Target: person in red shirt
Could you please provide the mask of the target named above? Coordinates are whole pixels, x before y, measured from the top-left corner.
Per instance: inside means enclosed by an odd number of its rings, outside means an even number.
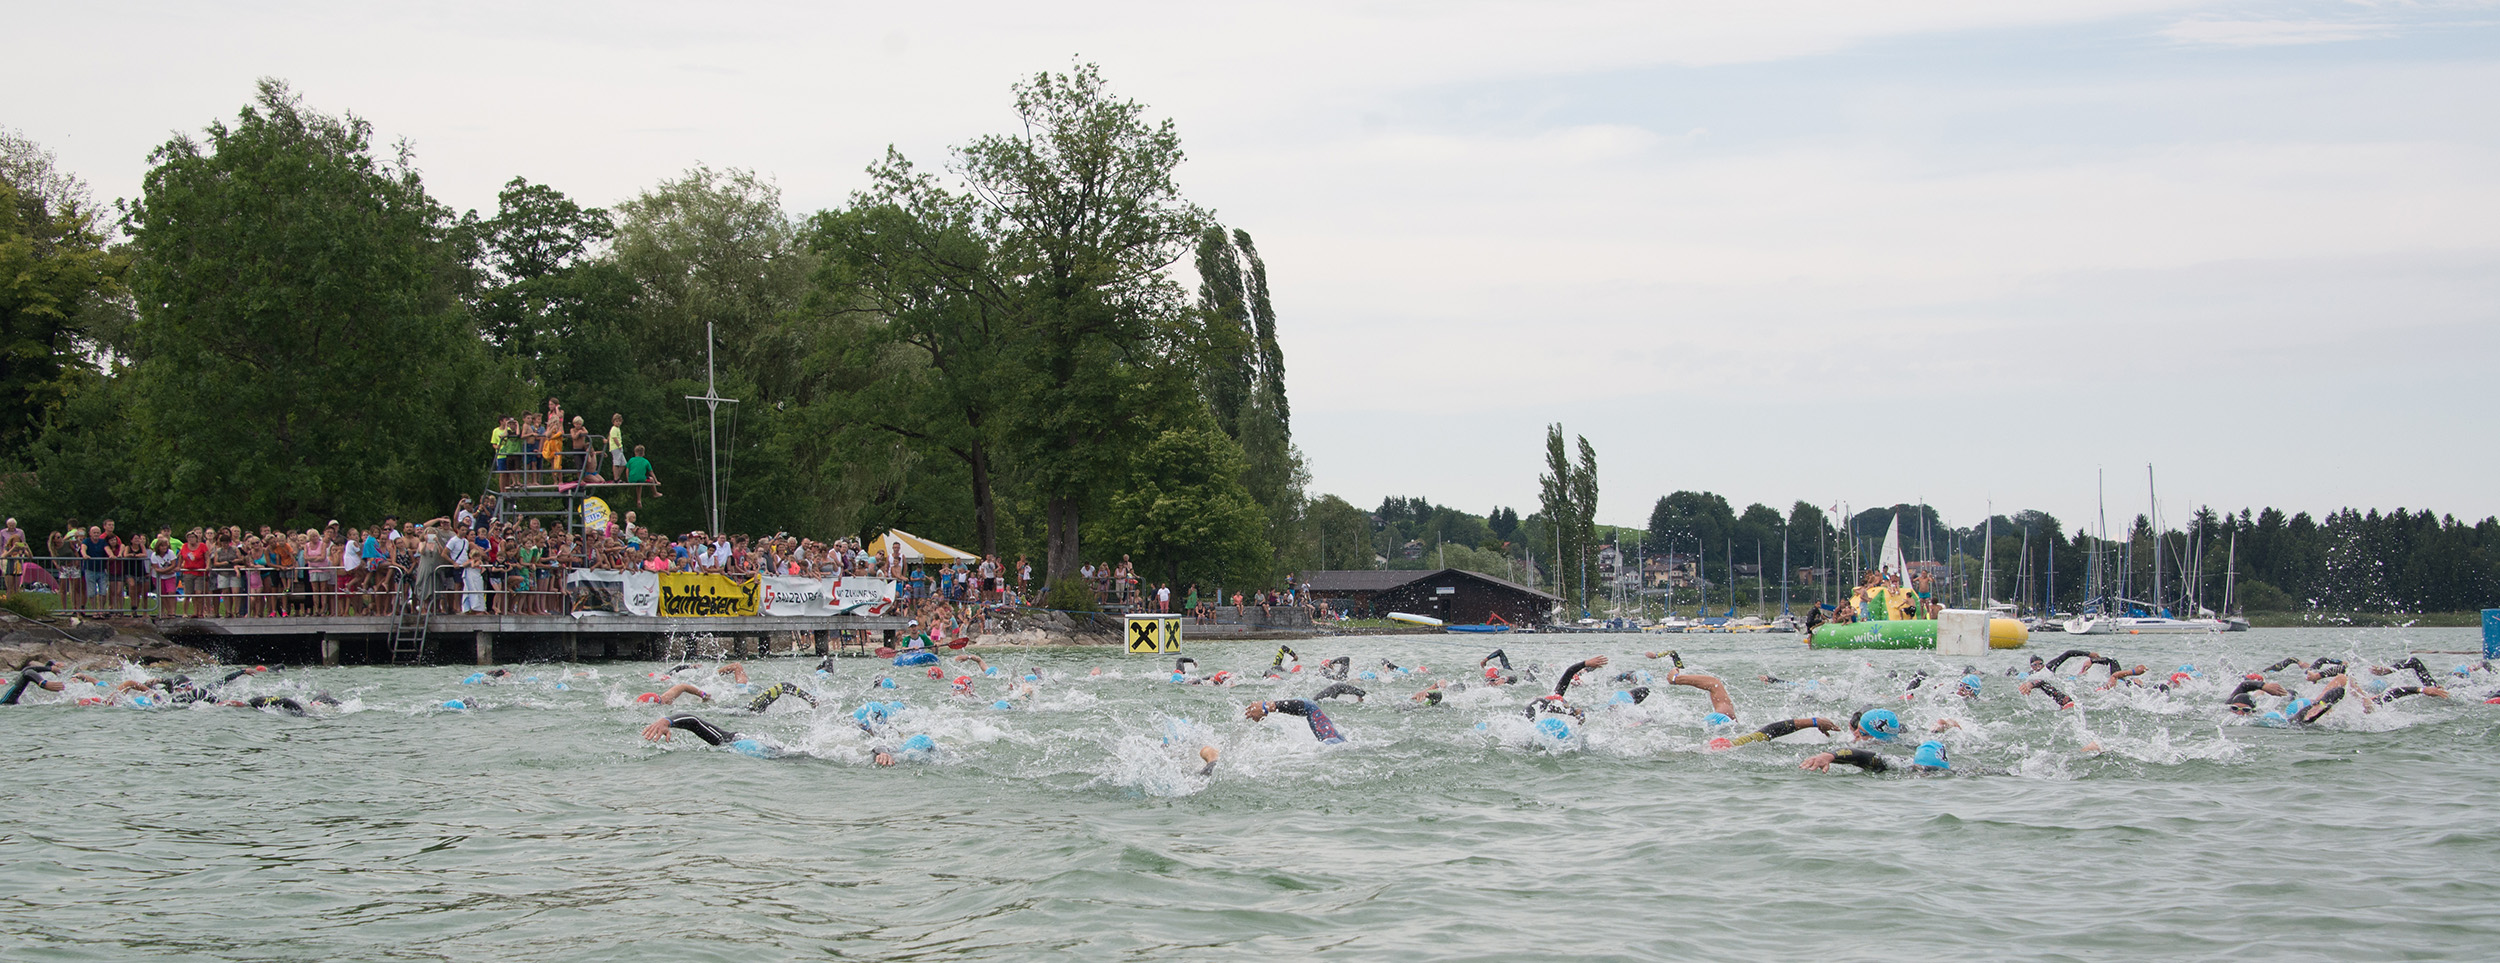
[[[209,594],[208,576],[209,550],[206,540],[195,531],[192,538],[186,540],[179,554],[183,590],[188,602],[187,607],[193,617],[204,617],[208,614],[202,604]]]

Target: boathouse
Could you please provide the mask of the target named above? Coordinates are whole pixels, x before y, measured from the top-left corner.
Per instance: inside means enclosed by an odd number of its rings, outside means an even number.
[[[1300,582],[1309,595],[1327,601],[1332,608],[1356,617],[1378,618],[1394,612],[1431,616],[1452,624],[1479,624],[1491,621],[1494,614],[1518,626],[1547,625],[1561,598],[1493,576],[1451,568],[1434,571],[1313,571],[1301,573]]]

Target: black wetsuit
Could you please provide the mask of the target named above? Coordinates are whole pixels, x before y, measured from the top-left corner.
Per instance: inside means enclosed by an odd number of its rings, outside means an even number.
[[[2046,669],[2051,672],[2056,672],[2062,664],[2072,659],[2081,658],[2086,660],[2088,666],[2082,671],[2089,671],[2090,665],[2104,665],[2110,673],[2114,674],[2120,670],[2120,664],[2115,660],[2097,653],[2084,650],[2069,650],[2046,662]]]
[[[1339,682],[1329,685],[1312,697],[1312,701],[1325,700],[1334,697],[1349,695],[1356,697],[1359,701],[1367,697],[1367,691],[1348,683]]]
[[[2072,699],[2060,689],[2048,682],[2030,682],[2032,689],[2048,695],[2062,708],[2071,707],[2074,703]]]
[[[2283,659],[2260,671],[2266,673],[2280,671],[2287,668],[2304,665],[2303,661],[2295,657]]]
[[[1298,665],[1299,661],[1299,655],[1288,646],[1280,645],[1270,668],[1271,673],[1281,671],[1287,658],[1292,658]]]
[[[2423,694],[2426,688],[2417,686],[2406,686],[2392,688],[2376,697],[2375,701],[2382,704],[2404,697]]]
[[[47,670],[29,666],[21,669],[15,681],[0,698],[0,705],[18,705],[24,691],[29,685],[48,686],[52,681]]]
[[[750,712],[761,713],[782,696],[794,696],[806,702],[813,708],[818,706],[817,699],[795,683],[781,681],[763,690],[745,708]]]
[[[2435,684],[2434,676],[2416,655],[2407,659],[2393,664],[2390,668],[2399,669],[2410,669],[2416,674],[2422,685],[2427,686]]]
[[[1777,720],[1767,724],[1755,731],[1738,737],[1732,741],[1732,745],[1742,745],[1779,738],[1809,728],[1819,728],[1819,716],[1803,719],[1787,719]]]
[[[2344,696],[2348,686],[2339,686],[2321,694],[2315,702],[2303,709],[2293,721],[2303,724],[2310,724],[2315,722],[2339,703]]]
[[[1268,711],[1303,717],[1309,724],[1315,738],[1323,742],[1341,742],[1342,738],[1326,715],[1314,703],[1304,700],[1289,699],[1266,702]]]
[[[1322,663],[1321,668],[1321,674],[1325,677],[1332,680],[1343,680],[1347,678],[1350,672],[1350,657],[1341,656]]]
[[[713,746],[720,746],[736,741],[739,737],[738,733],[724,730],[706,720],[691,714],[680,713],[672,715],[668,718],[668,724],[672,728],[688,731]]]
[[[245,705],[251,708],[278,708],[290,715],[300,717],[308,715],[304,706],[293,699],[279,696],[259,696],[246,701]]]
[[[2244,715],[2254,711],[2254,695],[2263,690],[2268,683],[2261,679],[2244,679],[2225,700],[2225,705],[2233,712]]]
[[[1585,718],[1585,713],[1567,701],[1566,693],[1576,676],[1588,668],[1586,660],[1573,664],[1565,670],[1557,682],[1552,697],[1538,699],[1528,705],[1524,714],[1531,719],[1542,713],[1568,714],[1576,718]]]
[[[1879,754],[1871,750],[1859,748],[1844,748],[1832,752],[1834,763],[1850,765],[1867,772],[1886,772],[1891,765]]]
[[[1479,661],[1479,667],[1482,668],[1486,663],[1498,662],[1504,670],[1512,670],[1513,668],[1504,650],[1498,648]]]
[[[1651,690],[1644,685],[1627,690],[1634,704],[1641,704],[1650,696]]]

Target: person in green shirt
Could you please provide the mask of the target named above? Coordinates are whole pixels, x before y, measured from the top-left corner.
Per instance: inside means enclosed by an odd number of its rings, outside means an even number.
[[[624,474],[627,483],[639,486],[636,491],[637,507],[640,508],[643,495],[647,490],[652,497],[661,497],[659,490],[659,483],[645,454],[645,447],[638,445],[633,447],[633,456],[627,461]]]
[[[494,453],[496,478],[499,489],[510,489],[511,473],[521,470],[522,440],[517,419],[505,416],[490,434],[490,440]]]

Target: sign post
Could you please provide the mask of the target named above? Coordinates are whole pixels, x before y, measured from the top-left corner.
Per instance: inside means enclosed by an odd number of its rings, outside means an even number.
[[[1128,654],[1162,654],[1179,652],[1181,645],[1181,616],[1174,614],[1131,614],[1125,615],[1123,636]]]

